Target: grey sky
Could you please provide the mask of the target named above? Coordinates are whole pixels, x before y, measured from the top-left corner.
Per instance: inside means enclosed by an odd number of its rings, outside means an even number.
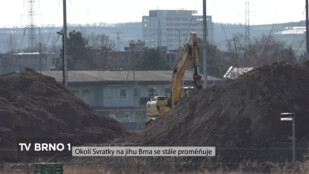
[[[68,23],[73,24],[102,23],[133,22],[140,22],[143,15],[148,15],[148,10],[155,9],[176,9],[197,10],[198,14],[202,14],[202,0],[118,0],[67,0],[68,18]],[[259,24],[278,23],[305,20],[305,15],[304,11],[305,5],[305,0],[249,0],[250,16],[250,24],[254,25]],[[245,19],[245,0],[207,0],[207,14],[213,16],[213,22],[236,23],[244,23]],[[11,0],[7,1],[2,1],[0,8],[0,27],[25,26],[28,22],[27,12],[28,10],[28,4],[23,0]],[[35,24],[40,25],[45,25],[47,24],[62,25],[62,0],[37,0],[35,7],[36,13]]]

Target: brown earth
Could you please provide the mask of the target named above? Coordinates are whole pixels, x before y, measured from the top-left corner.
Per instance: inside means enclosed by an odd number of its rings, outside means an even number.
[[[100,115],[78,98],[60,84],[56,82],[54,78],[48,77],[40,74],[31,69],[26,69],[19,73],[13,73],[1,76],[0,81],[0,160],[16,160],[16,152],[7,149],[16,149],[16,144],[17,138],[27,138],[31,137],[40,138],[65,138],[78,144],[87,143],[104,143],[127,134],[127,131],[116,121],[110,118]]]
[[[287,138],[291,133],[291,122],[280,122],[280,112],[296,112],[297,160],[302,160],[308,149],[309,135],[309,62],[302,64],[291,65],[284,63],[277,63],[270,66],[264,66],[251,71],[235,80],[219,85],[197,91],[194,95],[182,100],[168,113],[155,121],[146,129],[131,136],[126,141],[149,146],[216,146],[216,157],[184,158],[168,158],[164,157],[146,158],[136,158],[155,171],[163,171],[167,168],[173,167],[180,171],[193,171],[223,166],[239,168],[239,164],[259,162],[280,162],[290,160],[291,156],[290,143]],[[45,77],[28,69],[22,72],[6,75],[0,78],[0,147],[11,146],[17,136],[62,136],[71,137],[85,143],[97,143],[108,142],[113,139],[127,134],[120,124],[113,120],[105,117],[100,117],[80,100],[75,97],[52,78]],[[123,158],[122,161],[127,162],[128,158]],[[174,166],[170,165],[171,159]]]
[[[132,137],[133,141],[142,145],[161,146],[216,146],[216,157],[200,158],[183,158],[184,163],[183,167],[196,168],[210,165],[210,161],[214,161],[218,164],[232,165],[239,164],[244,161],[283,161],[291,159],[291,142],[288,142],[288,136],[291,135],[291,122],[280,122],[280,112],[292,112],[296,113],[296,129],[298,161],[302,158],[308,146],[309,132],[309,63],[293,65],[282,63],[276,63],[270,66],[265,66],[251,71],[235,80],[219,85],[197,91],[194,95],[182,100],[168,113],[155,121],[143,131]]]

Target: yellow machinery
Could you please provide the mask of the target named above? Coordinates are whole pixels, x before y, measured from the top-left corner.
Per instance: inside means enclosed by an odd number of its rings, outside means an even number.
[[[183,80],[184,74],[190,62],[193,64],[193,77],[196,88],[201,89],[202,87],[202,77],[200,73],[199,64],[198,44],[197,46],[198,39],[196,33],[192,32],[190,34],[190,39],[183,49],[182,55],[178,59],[173,69],[173,73],[171,82],[170,86],[171,92],[171,97],[165,96],[155,96],[153,100],[147,102],[146,107],[146,116],[155,118],[169,111],[171,107],[172,107],[182,98],[188,93],[194,89],[190,88],[183,88]]]

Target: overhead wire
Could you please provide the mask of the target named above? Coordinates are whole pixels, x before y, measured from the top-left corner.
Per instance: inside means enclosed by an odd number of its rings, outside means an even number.
[[[24,38],[25,34],[25,29],[24,29],[21,41],[19,45],[19,47],[18,51],[21,52],[21,50]],[[16,65],[18,61],[18,59],[15,59],[14,66],[13,66],[15,70]]]
[[[260,53],[261,53],[261,55],[262,57],[264,53],[265,55],[265,49],[266,45],[269,41],[269,40],[271,37],[271,35],[273,31],[275,23],[273,23],[270,31],[268,34],[266,43],[262,46]],[[277,9],[274,11],[276,11],[275,16],[276,19],[278,15],[278,8],[281,6],[277,6]],[[281,3],[281,5],[286,1],[283,0]]]
[[[54,26],[52,25],[50,28],[50,29],[49,33],[48,38],[45,44],[47,49],[48,45],[51,35],[52,29],[53,31]],[[58,7],[60,7],[60,4],[61,0],[59,0],[58,3]],[[58,14],[59,10],[59,8],[57,8],[57,13],[55,14]]]
[[[47,53],[50,54],[55,47],[60,37],[60,35],[58,35],[58,36],[52,47],[51,47],[49,52]]]
[[[220,23],[220,25],[222,29],[222,30],[224,33],[225,39],[226,37],[226,42],[230,41],[229,40],[226,32],[226,29],[223,25],[223,23]],[[219,12],[218,11],[216,5],[214,5],[215,12]],[[220,17],[219,13],[217,13],[218,18],[220,21]],[[243,28],[242,26],[241,28]]]
[[[299,49],[302,45],[306,39],[307,38],[304,38],[297,49],[296,50],[295,52],[297,53]]]
[[[301,20],[305,12],[305,8],[306,9],[305,7],[301,15],[301,19],[300,19],[297,29],[296,27],[296,32],[294,36],[290,46],[292,46],[293,45],[297,35],[298,30],[301,24],[302,20]]]
[[[71,0],[69,0],[69,1],[74,13],[75,13],[75,16],[79,16],[76,11],[73,5]],[[82,34],[85,35],[85,29],[80,25],[82,24],[78,24],[78,28],[79,27]]]
[[[21,51],[21,46],[22,48],[23,41],[25,34],[25,28],[23,34],[21,41],[19,45],[19,51]]]

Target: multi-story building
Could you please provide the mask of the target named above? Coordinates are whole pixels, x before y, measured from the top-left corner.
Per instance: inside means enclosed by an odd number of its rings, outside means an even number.
[[[183,47],[184,44],[188,42],[190,36],[190,32],[192,31],[196,32],[199,38],[203,38],[203,16],[198,15],[194,15],[198,11],[186,10],[149,10],[149,16],[143,16],[142,19],[143,36],[142,34],[143,40],[149,48],[165,46],[169,49],[177,49]],[[207,16],[208,41],[211,43],[214,41],[213,25],[211,16]]]

